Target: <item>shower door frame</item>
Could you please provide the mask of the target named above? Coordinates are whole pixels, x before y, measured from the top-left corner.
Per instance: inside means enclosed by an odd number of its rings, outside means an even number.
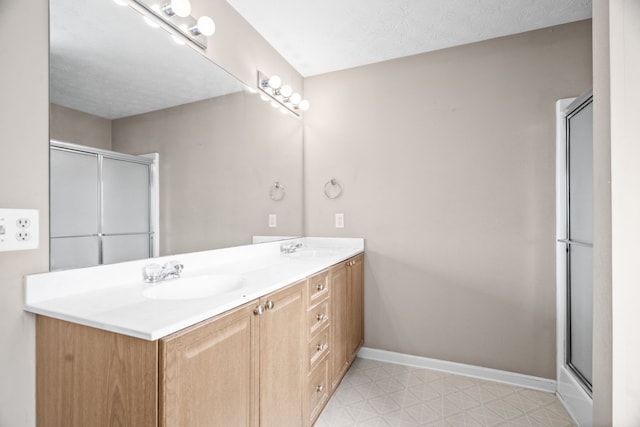
[[[557,381],[557,394],[566,409],[580,426],[588,427],[593,425],[593,404],[590,390],[571,366],[567,363],[569,352],[569,331],[570,325],[568,319],[569,290],[568,263],[570,259],[567,249],[570,244],[567,231],[569,210],[568,209],[568,143],[567,120],[568,114],[586,103],[593,97],[590,92],[575,98],[560,99],[556,103],[556,313],[556,359]]]

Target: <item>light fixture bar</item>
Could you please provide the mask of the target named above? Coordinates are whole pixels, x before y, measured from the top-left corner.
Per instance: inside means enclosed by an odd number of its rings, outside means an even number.
[[[299,93],[294,93],[292,89],[289,85],[283,84],[281,79],[277,76],[268,76],[259,70],[257,72],[257,88],[272,101],[272,106],[274,102],[299,118],[302,111],[306,111],[309,107],[309,101],[303,100]]]
[[[172,11],[170,3],[168,0],[164,6],[158,7],[157,0],[130,0],[139,6],[144,10],[157,18],[173,30],[176,35],[178,34],[201,49],[206,51],[207,45],[207,37],[204,32],[199,30],[198,22],[194,17],[190,15],[182,17]]]

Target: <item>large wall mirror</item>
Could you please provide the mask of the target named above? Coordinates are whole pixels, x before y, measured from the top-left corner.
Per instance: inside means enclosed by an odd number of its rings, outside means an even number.
[[[129,6],[120,6],[112,0],[50,0],[50,136],[53,141],[94,148],[108,157],[111,152],[135,155],[158,153],[157,172],[159,195],[156,242],[160,256],[247,244],[252,243],[252,236],[297,236],[302,234],[302,123],[298,118],[272,108],[235,78],[191,46],[176,43],[166,31],[148,25],[139,11]],[[129,176],[136,175],[125,167],[109,173],[119,178],[126,191],[125,206],[132,209],[138,193],[130,189]],[[62,203],[68,211],[62,216],[83,215],[100,224],[93,211],[82,212],[77,202]],[[57,234],[52,220],[52,242],[69,244],[70,232]],[[99,194],[107,184],[91,184],[85,200],[101,199],[92,190],[95,185]],[[269,216],[276,214],[276,227],[269,227]],[[110,175],[100,165],[95,175]],[[67,174],[65,179],[72,184],[79,179]],[[52,163],[52,187],[55,169],[61,167]],[[103,210],[102,200],[98,200],[96,209]],[[273,186],[277,183],[277,197],[273,197]],[[126,242],[121,247],[134,247]],[[111,194],[119,195],[117,188]]]

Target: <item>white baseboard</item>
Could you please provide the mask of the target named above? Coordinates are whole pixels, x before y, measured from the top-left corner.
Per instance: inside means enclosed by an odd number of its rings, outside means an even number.
[[[525,388],[554,393],[556,392],[556,382],[555,380],[521,374],[477,366],[405,354],[370,348],[362,347],[358,354],[361,358],[435,370],[492,381],[508,384]]]

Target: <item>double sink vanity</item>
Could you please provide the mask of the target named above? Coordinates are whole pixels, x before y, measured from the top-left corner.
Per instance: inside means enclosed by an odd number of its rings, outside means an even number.
[[[37,314],[37,421],[39,426],[215,426],[311,426],[341,380],[363,342],[363,239],[306,238],[216,250],[155,259],[161,264],[150,266],[148,260],[26,276],[26,310]]]

